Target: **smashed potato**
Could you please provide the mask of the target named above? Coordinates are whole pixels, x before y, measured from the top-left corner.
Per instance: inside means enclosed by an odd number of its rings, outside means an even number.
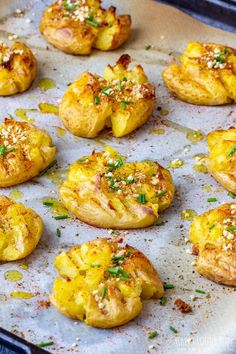
[[[29,48],[24,44],[20,42],[15,42],[10,49],[4,42],[0,42],[0,95],[5,96],[12,95],[17,93],[26,91],[30,86],[36,75],[36,60],[33,54]]]
[[[97,227],[119,229],[127,229],[147,227],[155,223],[158,217],[158,213],[169,207],[174,195],[174,186],[170,172],[162,167],[155,161],[146,161],[129,163],[124,161],[125,158],[112,148],[107,147],[106,151],[98,152],[94,152],[91,156],[83,157],[71,165],[69,171],[67,178],[60,188],[60,196],[63,204],[81,220],[89,224]]]
[[[52,146],[52,142],[49,135],[35,126],[25,122],[19,122],[6,118],[4,122],[0,126],[0,187],[6,187],[11,186],[25,182],[36,176],[52,162],[56,152],[56,148]]]
[[[181,64],[174,63],[163,71],[163,79],[165,84],[171,93],[180,99],[189,103],[200,105],[221,105],[229,103],[234,103],[236,100],[236,50],[227,46],[211,43],[190,42],[180,59]]]
[[[55,265],[60,275],[54,282],[53,293],[50,298],[53,305],[65,315],[69,317],[83,321],[88,325],[103,328],[110,328],[124,324],[136,317],[142,311],[142,299],[161,298],[164,293],[163,285],[156,270],[143,253],[128,245],[122,246],[116,242],[110,239],[101,238],[72,248],[68,251],[62,253],[55,258]]]
[[[59,107],[59,115],[66,128],[72,133],[79,136],[90,138],[96,137],[106,127],[111,127],[114,136],[121,137],[128,134],[144,124],[148,119],[153,111],[155,103],[155,89],[148,81],[143,69],[140,65],[136,65],[132,70],[128,70],[128,66],[131,61],[130,55],[124,54],[120,58],[114,67],[108,65],[104,73],[104,78],[87,72],[84,73],[77,78],[75,82],[70,85],[65,94]]]
[[[103,51],[113,50],[119,47],[128,39],[131,28],[131,17],[127,15],[116,16],[116,8],[112,6],[106,11],[101,6],[101,0],[59,0],[47,8],[43,14],[40,25],[40,32],[43,34],[47,41],[57,48],[67,53],[78,55],[87,55],[91,53],[93,47]]]
[[[197,268],[200,274],[216,282],[228,285],[236,286],[236,203],[226,203],[215,209],[209,211],[195,218],[190,228],[190,239],[192,243],[198,247],[198,253]]]
[[[227,130],[221,130],[212,132],[207,136],[207,140],[209,152],[209,156],[207,160],[208,168],[214,178],[228,190],[236,195],[236,129],[232,128]]]
[[[13,261],[21,259],[29,255],[34,250],[38,243],[43,231],[43,222],[39,215],[31,209],[27,208],[22,203],[17,203],[10,199],[4,196],[0,196],[0,261]]]

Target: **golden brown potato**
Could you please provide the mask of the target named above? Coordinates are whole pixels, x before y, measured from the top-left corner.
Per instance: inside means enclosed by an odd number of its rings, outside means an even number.
[[[124,157],[108,146],[105,151],[99,152],[95,152],[90,156],[84,157],[72,164],[69,170],[67,178],[60,188],[60,196],[62,201],[66,208],[74,213],[80,220],[97,227],[120,229],[127,229],[147,227],[155,223],[158,217],[158,212],[168,208],[173,198],[174,192],[174,186],[170,172],[162,167],[155,161],[146,161],[129,163],[124,161]]]
[[[43,231],[43,222],[39,215],[31,209],[27,208],[22,203],[17,203],[10,199],[4,196],[0,196],[0,261],[13,261],[21,259],[29,255],[34,250],[38,243]]]
[[[59,107],[59,114],[66,128],[72,133],[79,136],[90,138],[96,137],[105,127],[111,127],[114,136],[121,137],[128,134],[144,124],[148,119],[153,111],[155,103],[155,89],[148,81],[143,69],[140,65],[136,65],[132,70],[128,70],[128,66],[131,60],[130,56],[126,54],[119,59],[114,67],[108,65],[104,73],[104,78],[87,72],[84,73],[77,78],[75,82],[70,85],[65,94]]]
[[[207,160],[208,168],[214,178],[228,190],[236,195],[236,129],[232,128],[233,129],[215,131],[208,134],[207,139],[208,146],[209,152],[209,156]]]
[[[0,95],[5,96],[12,95],[17,93],[26,91],[30,86],[36,75],[36,60],[33,54],[29,48],[24,44],[20,42],[15,42],[10,49],[6,44],[1,42],[0,45]]]
[[[215,209],[209,211],[195,218],[190,228],[190,239],[192,243],[198,247],[199,254],[198,256],[197,267],[200,274],[216,282],[228,285],[236,286],[236,203],[226,203]]]
[[[36,127],[25,122],[19,122],[6,118],[4,122],[0,126],[0,187],[7,187],[22,183],[36,176],[52,162],[56,152],[56,148],[52,146],[52,142],[50,136],[45,132]]]
[[[163,71],[163,78],[164,82],[171,93],[180,99],[189,103],[200,105],[221,105],[229,103],[234,103],[236,100],[236,53],[235,49],[226,46],[213,43],[209,43],[189,42],[186,49],[180,59],[181,64],[174,63]]]
[[[69,2],[68,0],[59,0],[46,9],[42,17],[40,25],[40,30],[48,42],[64,52],[79,55],[86,55],[91,53],[93,47],[105,51],[113,50],[121,46],[128,38],[131,27],[131,17],[128,15],[123,15],[117,16],[115,8],[111,6],[108,11],[104,10],[101,6],[101,0],[73,0]]]
[[[50,298],[52,303],[66,316],[83,321],[88,325],[103,328],[110,328],[124,324],[137,316],[142,311],[142,299],[159,298],[163,296],[164,292],[163,286],[158,274],[153,266],[143,253],[128,245],[122,246],[116,242],[110,239],[101,238],[72,248],[68,251],[62,253],[55,258],[55,265],[60,275],[54,282],[54,286],[53,293]]]

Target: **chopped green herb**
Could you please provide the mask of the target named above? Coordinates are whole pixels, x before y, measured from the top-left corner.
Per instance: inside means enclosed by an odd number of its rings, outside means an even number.
[[[96,21],[92,19],[94,18],[90,17],[87,19],[87,23],[92,26],[96,28],[100,27],[99,26],[99,23]]]
[[[64,5],[63,5],[66,10],[70,11],[74,11],[77,7],[77,5],[70,3],[69,3],[66,1],[64,1]]]
[[[131,251],[128,251],[126,255],[126,257],[130,257],[132,255]]]
[[[91,268],[100,268],[102,266],[99,264],[93,263],[95,264],[91,264]]]
[[[108,268],[107,271],[112,275],[121,275],[123,276],[119,279],[124,280],[128,280],[130,277],[130,275],[122,269],[120,268]]]
[[[228,231],[232,231],[233,234],[236,234],[236,226],[229,226],[225,229]]]
[[[157,196],[158,198],[163,196],[166,195],[167,191],[159,191],[157,194]]]
[[[153,339],[154,338],[158,335],[157,331],[152,331],[154,332],[151,332],[148,336],[149,339]]]
[[[113,172],[116,168],[121,167],[123,164],[123,160],[120,159],[118,160],[114,163],[108,163],[109,168],[109,172]]]
[[[9,118],[12,120],[14,120],[14,117],[10,114],[8,113]]]
[[[116,263],[125,259],[125,256],[113,256],[112,258],[112,262]]]
[[[101,93],[106,94],[104,95],[110,96],[112,89],[112,88],[113,87],[109,86],[104,88],[101,90]]]
[[[145,48],[145,50],[147,50],[151,49],[151,45],[146,45]]]
[[[232,156],[236,151],[236,145],[234,145],[227,153],[228,156]]]
[[[68,215],[58,215],[60,216],[55,216],[54,219],[57,220],[61,220],[69,218],[68,217]]]
[[[116,181],[113,179],[112,180],[111,178],[109,187],[116,191],[120,190],[119,189],[119,187],[115,186]]]
[[[78,160],[76,161],[80,163],[84,162],[88,160],[88,157],[87,156],[83,156],[85,157],[82,157]]]
[[[102,290],[102,297],[101,295],[102,301],[104,299],[106,295],[107,289],[105,286]]]
[[[135,181],[133,177],[133,179],[129,178],[126,178],[125,180],[128,185],[131,184],[133,184]]]
[[[231,192],[228,192],[227,195],[229,196],[233,199],[235,199],[236,197],[236,195]]]
[[[69,86],[73,83],[71,82],[66,85]]]
[[[160,305],[164,306],[165,304],[166,306],[167,301],[168,301],[166,296],[163,296],[160,300]]]
[[[145,194],[139,194],[138,197],[138,201],[142,204],[146,204],[147,201],[146,200]]]
[[[100,100],[98,96],[96,96],[95,95],[94,100],[95,105],[98,105],[100,102]]]
[[[118,84],[118,90],[121,91],[122,91],[122,81],[120,80]]]
[[[110,274],[114,275],[118,275],[120,270],[120,268],[108,268],[107,270]]]
[[[131,104],[134,102],[132,101],[122,100],[121,103],[123,109],[126,110],[127,105]]]
[[[55,343],[51,341],[52,342],[42,342],[38,344],[37,345],[37,346],[42,348],[45,347],[51,346]]]
[[[164,288],[165,290],[168,289],[172,289],[176,287],[172,284],[168,283],[164,283]]]
[[[43,202],[43,205],[49,207],[53,206],[53,202]]]
[[[209,226],[209,230],[212,230],[215,226],[215,224],[213,224]]]
[[[221,57],[222,56],[218,56],[214,58],[215,61],[223,64],[226,62],[225,58]]]
[[[218,200],[216,198],[212,197],[213,198],[209,198],[208,197],[207,202],[216,202]]]
[[[202,294],[206,294],[207,293],[203,290],[199,289],[195,289],[195,292],[198,293]]]
[[[173,333],[177,334],[178,333],[177,329],[173,328],[175,327],[170,326],[169,328]]]
[[[58,227],[56,230],[57,237],[61,237],[61,231]]]
[[[48,171],[50,169],[57,164],[57,160],[53,160],[49,165],[38,174],[38,177],[40,177],[46,174]]]
[[[120,231],[118,230],[113,230],[111,234],[112,236],[116,235],[114,236],[120,235]]]
[[[6,147],[4,144],[0,146],[0,155],[3,157],[5,157],[6,154],[11,152],[15,150],[15,148],[6,149]]]

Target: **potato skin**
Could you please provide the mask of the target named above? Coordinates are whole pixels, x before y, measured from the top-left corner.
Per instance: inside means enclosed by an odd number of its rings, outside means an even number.
[[[136,249],[128,245],[120,245],[115,240],[102,238],[85,243],[80,246],[74,246],[66,252],[62,253],[55,258],[55,265],[60,275],[55,281],[52,295],[50,297],[52,304],[66,316],[83,321],[88,325],[101,328],[110,328],[122,325],[134,318],[142,311],[142,299],[159,298],[163,296],[164,292],[163,285],[157,272],[145,255]],[[107,269],[119,269],[121,270],[119,274],[113,276]],[[120,260],[118,263],[117,256]]]
[[[25,122],[20,122],[5,118],[5,122],[0,125],[0,145],[3,150],[0,156],[0,187],[7,187],[22,183],[29,180],[37,175],[52,162],[56,152],[56,148],[52,146],[52,142],[49,135],[35,126]]]
[[[37,67],[35,58],[33,54],[29,48],[24,44],[20,42],[15,42],[11,48],[7,47],[5,43],[0,44],[0,96],[7,96],[26,91],[30,86],[36,75]]]
[[[94,138],[106,127],[111,127],[114,136],[121,137],[126,135],[146,123],[153,111],[155,103],[155,89],[148,81],[143,69],[140,65],[136,65],[132,70],[128,70],[128,66],[131,60],[130,56],[126,54],[121,56],[114,67],[108,65],[104,73],[104,78],[87,72],[80,75],[68,88],[59,107],[59,115],[66,128],[72,133],[81,137]]]
[[[212,132],[208,134],[207,139],[209,154],[207,161],[208,168],[214,178],[228,190],[236,195],[236,128],[232,128],[227,130],[219,130]],[[233,151],[235,147],[235,152]]]
[[[235,49],[223,45],[212,43],[189,42],[186,49],[180,59],[181,64],[174,63],[164,70],[162,74],[163,80],[169,91],[178,98],[186,102],[198,105],[221,105],[236,102],[236,53]]]
[[[37,213],[31,209],[27,208],[22,203],[17,203],[10,199],[4,196],[0,196],[0,225],[1,223],[0,232],[0,261],[13,261],[21,259],[32,253],[38,243],[43,231],[43,221]]]
[[[199,253],[197,263],[197,268],[200,274],[218,283],[227,285],[236,286],[236,259],[235,255],[236,249],[236,234],[230,229],[235,230],[236,220],[236,203],[226,203],[217,208],[204,213],[201,215],[195,218],[190,228],[190,239],[192,243],[198,247]]]
[[[170,172],[162,167],[156,161],[146,161],[130,163],[124,163],[124,157],[120,155],[113,149],[108,147],[105,152],[95,152],[90,156],[82,158],[71,165],[69,171],[67,178],[60,187],[60,196],[62,201],[66,208],[76,215],[78,219],[96,227],[119,229],[130,229],[146,227],[156,223],[158,216],[158,212],[168,208],[174,196],[174,186]],[[144,203],[139,201],[139,194],[145,195]],[[114,163],[120,165],[115,168],[109,165],[112,160]],[[131,175],[133,180],[130,182]]]
[[[128,15],[117,16],[115,7],[110,7],[106,12],[100,5],[102,1],[96,0],[87,0],[84,5],[79,4],[79,1],[75,1],[69,9],[64,1],[59,0],[48,7],[43,14],[40,25],[40,31],[44,36],[47,41],[57,48],[67,53],[77,55],[87,55],[91,53],[93,47],[105,51],[113,50],[119,47],[128,39],[131,28],[131,17]],[[95,21],[96,26],[89,24],[87,19],[93,14],[92,20]]]

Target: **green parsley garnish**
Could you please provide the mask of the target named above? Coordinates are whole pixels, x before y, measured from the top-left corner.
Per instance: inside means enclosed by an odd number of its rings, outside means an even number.
[[[91,264],[91,268],[100,268],[102,266],[99,264],[93,263],[95,264]]]
[[[49,165],[38,174],[38,177],[40,177],[47,173],[49,169],[50,169],[57,164],[57,160],[53,160]]]
[[[235,199],[236,197],[236,195],[231,192],[228,192],[227,195],[229,196],[233,199]]]
[[[6,149],[6,147],[4,144],[0,146],[0,155],[3,157],[5,157],[6,154],[11,152],[15,150],[15,148]]]
[[[53,206],[53,202],[43,202],[43,204],[44,206],[49,207]]]
[[[236,151],[236,145],[234,145],[227,153],[228,156],[232,156]]]
[[[125,259],[125,256],[113,256],[112,258],[112,262],[116,263]]]
[[[69,3],[66,1],[65,0],[63,5],[66,10],[70,11],[74,11],[77,7],[77,5]]]
[[[95,105],[98,105],[100,102],[100,100],[98,96],[96,96],[95,95],[94,100]]]
[[[37,345],[37,346],[42,348],[45,347],[51,346],[55,343],[51,341],[52,342],[42,342],[38,344]]]
[[[159,191],[157,194],[157,196],[158,198],[163,196],[166,195],[167,191]]]
[[[123,109],[126,110],[127,105],[131,104],[134,102],[132,101],[122,100],[121,103]]]
[[[168,301],[166,296],[163,296],[160,300],[160,305],[164,306],[165,304],[166,306],[167,301]]]
[[[56,230],[57,237],[61,237],[61,231],[58,227]]]
[[[169,327],[169,328],[173,333],[177,334],[178,333],[177,329],[176,329],[172,326]]]
[[[216,198],[212,197],[210,198],[209,199],[208,197],[207,202],[216,202],[218,200]]]
[[[92,14],[86,19],[88,20],[86,20],[88,24],[94,27],[98,28],[99,27],[99,23],[93,19],[93,15]]]
[[[122,275],[123,276],[119,279],[123,280],[127,280],[130,279],[130,275],[121,268],[108,268],[107,270],[110,274],[114,276],[118,275]]]
[[[106,295],[107,289],[105,286],[102,290],[102,294],[101,299],[103,300],[104,299]]]
[[[146,45],[145,48],[145,50],[147,50],[151,49],[151,45]]]
[[[236,226],[229,226],[225,229],[228,231],[232,231],[233,234],[236,234]]]
[[[164,288],[165,290],[168,289],[172,289],[176,287],[172,284],[168,283],[164,283]]]
[[[158,335],[157,331],[155,331],[151,332],[148,336],[148,339],[152,339],[156,337]]]
[[[206,294],[207,293],[203,290],[199,289],[195,289],[195,292],[198,293],[202,294]]]
[[[116,168],[121,167],[123,165],[123,161],[124,160],[120,159],[118,160],[114,163],[110,163],[106,164],[109,166],[109,172],[113,172]]]
[[[101,93],[107,96],[110,96],[112,89],[112,88],[113,87],[109,86],[104,88],[101,90]]]
[[[145,194],[139,194],[138,197],[138,201],[142,204],[146,204],[147,201],[146,200]]]
[[[68,218],[68,215],[58,215],[60,216],[55,216],[54,219],[57,220],[63,220]]]
[[[209,230],[212,230],[215,226],[215,224],[213,224],[209,226]]]
[[[70,82],[66,85],[69,86],[73,83],[71,82]]]

